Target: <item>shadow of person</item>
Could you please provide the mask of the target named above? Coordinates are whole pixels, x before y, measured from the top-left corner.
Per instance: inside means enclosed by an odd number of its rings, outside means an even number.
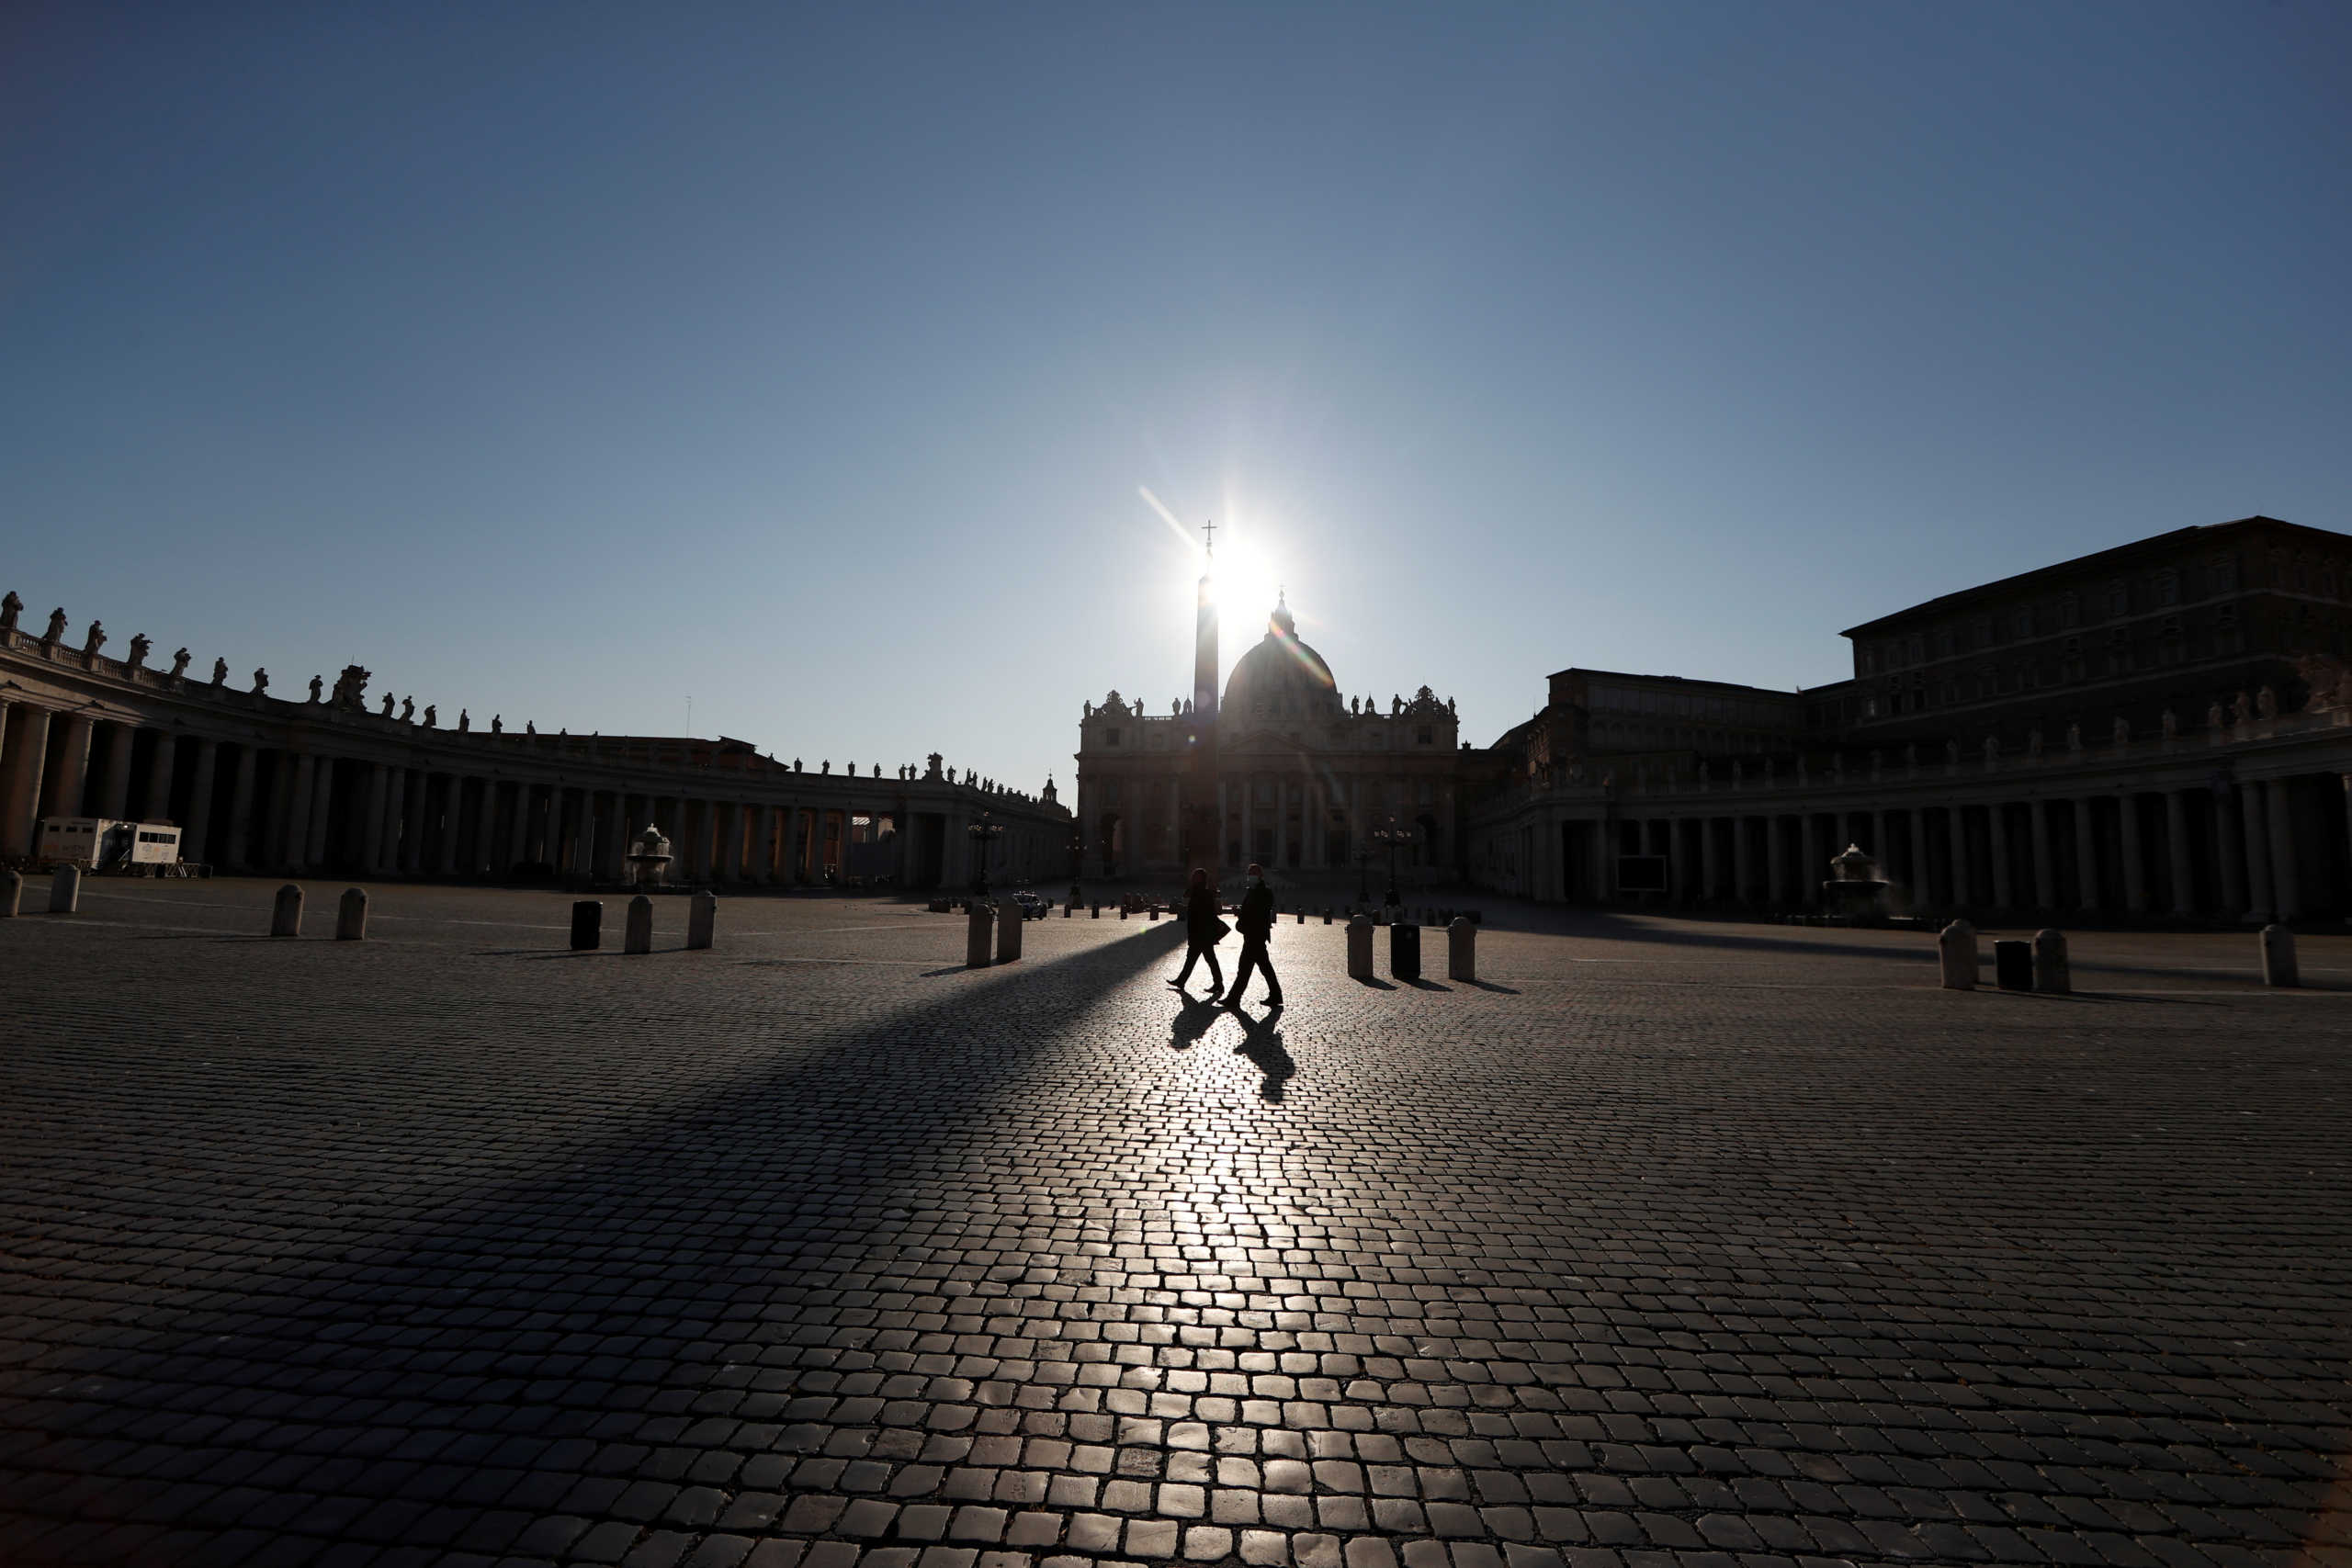
[[[1187,1049],[1204,1036],[1216,1021],[1219,1010],[1214,999],[1187,997],[1170,1025],[1170,1048],[1180,1051]]]
[[[1285,1048],[1277,1024],[1283,1009],[1272,1007],[1261,1019],[1250,1020],[1243,1013],[1244,1039],[1234,1048],[1262,1073],[1260,1094],[1268,1102],[1280,1102],[1283,1098],[1285,1081],[1295,1072],[1295,1063]]]

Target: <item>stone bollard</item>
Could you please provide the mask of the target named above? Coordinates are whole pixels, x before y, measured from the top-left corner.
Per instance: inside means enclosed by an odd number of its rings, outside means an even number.
[[[1149,911],[1149,920],[1155,924],[1159,919],[1159,910],[1158,905],[1153,905]]]
[[[707,950],[713,946],[715,934],[716,896],[707,889],[692,894],[689,902],[689,915],[685,945],[688,950]]]
[[[1347,929],[1347,960],[1348,973],[1351,978],[1368,981],[1374,977],[1374,930],[1372,920],[1366,916],[1360,913],[1351,918]]]
[[[967,921],[967,967],[984,967],[989,964],[993,933],[994,910],[989,906],[975,900],[969,908]]]
[[[2060,995],[2072,993],[2066,939],[2063,933],[2053,929],[2046,929],[2038,932],[2032,942],[2033,989],[2039,993]]]
[[[23,883],[22,875],[13,869],[0,868],[0,918],[16,918],[19,912]]]
[[[1995,973],[1997,988],[2007,991],[2030,992],[2032,988],[2033,964],[2030,945],[2026,940],[1997,940],[1994,944]]]
[[[601,944],[602,901],[597,900],[576,900],[572,906],[570,939],[570,949],[574,952],[597,950]]]
[[[1066,919],[1074,917],[1075,901],[1071,901],[1065,904],[1063,913]]]
[[[1008,903],[1001,908],[998,922],[996,961],[1001,964],[1018,960],[1022,955],[1024,932],[1024,915],[1017,906]]]
[[[1101,915],[1101,906],[1099,902],[1091,906],[1091,919],[1099,919]]]
[[[1295,923],[1303,925],[1306,922],[1306,917],[1303,908],[1296,913]]]
[[[628,908],[625,919],[624,954],[650,953],[652,940],[653,908],[650,897],[641,894],[632,898]]]
[[[1476,929],[1469,920],[1457,916],[1448,923],[1448,976],[1450,979],[1469,982],[1476,979],[1475,956]]]
[[[1418,981],[1421,976],[1420,926],[1409,920],[1400,919],[1391,925],[1391,945],[1390,970],[1393,979],[1408,982]]]
[[[365,938],[369,895],[363,888],[350,887],[341,897],[338,905],[334,940],[339,941],[359,941]]]
[[[1938,939],[1941,988],[1967,990],[1975,988],[1978,965],[1975,931],[1968,922],[1955,919],[1940,932]]]
[[[2263,982],[2267,987],[2299,987],[2300,983],[2295,938],[2291,930],[2283,924],[2272,923],[2262,928],[2259,936]]]
[[[1325,907],[1322,911],[1322,923],[1328,926],[1333,923],[1333,918],[1332,909],[1329,907]]]
[[[82,873],[78,867],[67,865],[56,868],[52,874],[48,912],[54,914],[73,914],[77,912]]]
[[[299,938],[303,914],[304,892],[298,885],[288,884],[282,886],[276,896],[269,934],[273,938]]]

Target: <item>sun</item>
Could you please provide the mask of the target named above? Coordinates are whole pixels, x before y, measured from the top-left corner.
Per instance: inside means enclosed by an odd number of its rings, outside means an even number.
[[[1251,632],[1263,629],[1259,623],[1272,612],[1283,587],[1280,564],[1259,538],[1246,536],[1218,540],[1209,567],[1216,605],[1229,630],[1241,629],[1245,624]]]

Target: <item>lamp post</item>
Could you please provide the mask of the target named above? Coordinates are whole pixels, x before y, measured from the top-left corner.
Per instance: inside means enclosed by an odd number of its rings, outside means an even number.
[[[967,828],[967,832],[974,846],[976,864],[975,895],[984,898],[988,895],[987,872],[992,844],[1003,832],[1002,825],[994,823],[990,813],[984,811],[979,818]]]
[[[1374,842],[1386,846],[1388,860],[1388,874],[1384,903],[1389,907],[1401,903],[1396,885],[1396,857],[1398,845],[1411,842],[1418,829],[1409,825],[1400,825],[1392,814],[1372,829],[1367,836]]]

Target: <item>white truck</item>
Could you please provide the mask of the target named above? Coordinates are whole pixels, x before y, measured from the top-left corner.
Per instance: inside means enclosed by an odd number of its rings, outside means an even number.
[[[193,869],[179,860],[181,828],[167,822],[149,822],[85,818],[60,818],[43,819],[35,857],[44,870],[70,863],[93,873],[118,873],[145,876],[187,876]]]

